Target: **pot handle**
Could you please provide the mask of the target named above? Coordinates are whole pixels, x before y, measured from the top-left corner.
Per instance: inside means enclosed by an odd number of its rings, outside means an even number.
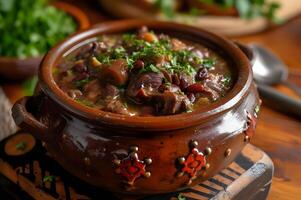
[[[27,103],[32,97],[23,97],[14,104],[12,108],[12,115],[15,122],[20,128],[26,131],[27,131],[33,135],[37,138],[41,140],[47,140],[48,137],[46,136],[48,131],[48,127],[44,124],[39,121],[29,112],[28,111],[26,107]]]

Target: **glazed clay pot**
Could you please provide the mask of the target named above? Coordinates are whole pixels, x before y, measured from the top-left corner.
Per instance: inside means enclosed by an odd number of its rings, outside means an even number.
[[[44,142],[47,150],[60,165],[77,177],[91,184],[113,192],[137,195],[171,192],[195,185],[211,177],[232,162],[253,136],[259,103],[258,95],[252,77],[251,67],[247,58],[240,49],[231,42],[203,30],[183,25],[165,22],[132,20],[103,23],[69,38],[51,50],[44,58],[39,71],[39,89],[33,97],[25,97],[17,102],[13,108],[13,116],[17,124],[22,128],[29,131],[36,137]],[[166,116],[142,117],[131,117],[102,111],[80,105],[67,96],[54,82],[52,74],[52,69],[70,49],[80,46],[85,41],[101,34],[121,33],[137,29],[144,25],[153,30],[206,45],[219,53],[229,62],[235,77],[235,84],[230,92],[223,98],[205,108],[188,113]]]

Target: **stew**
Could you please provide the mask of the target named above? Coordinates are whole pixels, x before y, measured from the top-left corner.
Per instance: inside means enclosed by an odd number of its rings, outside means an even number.
[[[233,77],[229,65],[219,54],[208,48],[202,45],[172,37],[165,34],[161,34],[150,31],[145,27],[134,33],[119,34],[113,35],[101,35],[93,41],[80,47],[62,59],[58,66],[53,69],[53,75],[56,82],[61,89],[70,97],[76,101],[86,106],[101,110],[125,115],[138,116],[169,115],[186,112],[191,112],[198,108],[205,107],[223,97],[232,87]]]

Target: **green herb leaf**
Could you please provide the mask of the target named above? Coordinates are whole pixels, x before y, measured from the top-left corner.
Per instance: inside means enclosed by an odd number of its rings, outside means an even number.
[[[179,194],[178,196],[178,200],[186,200],[186,197],[182,196],[182,194]]]
[[[44,175],[43,182],[53,182],[55,180],[55,176],[51,175],[46,175],[45,177]]]
[[[80,88],[85,87],[83,86],[90,82],[90,79],[88,78],[81,80],[75,82],[75,84],[77,88]]]
[[[52,6],[48,5],[48,0],[24,0],[20,1],[16,0],[0,0],[0,55],[3,56],[23,58],[30,57],[34,57],[42,55],[47,51],[55,44],[63,39],[67,36],[76,31],[76,21],[69,15],[63,11]]]
[[[90,101],[83,99],[77,99],[76,101],[79,103],[89,107],[94,107],[94,103]]]
[[[213,68],[215,64],[215,60],[213,59],[206,58],[201,60],[201,64],[206,68],[208,69],[212,69]]]
[[[225,75],[227,76],[224,76],[222,80],[221,80],[223,85],[225,86],[223,87],[230,87],[231,85],[232,80],[230,75]]]
[[[150,66],[149,64],[149,67],[152,72],[159,73],[160,71],[155,65],[151,64]]]
[[[15,145],[16,149],[23,151],[24,151],[27,145],[26,142],[23,141],[19,142],[19,143]]]

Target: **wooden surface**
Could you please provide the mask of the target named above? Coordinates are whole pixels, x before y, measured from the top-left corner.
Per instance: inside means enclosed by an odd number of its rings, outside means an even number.
[[[300,199],[301,193],[301,120],[279,113],[270,109],[264,103],[258,124],[256,134],[252,142],[254,144],[265,151],[272,159],[275,165],[275,173],[269,199],[274,200],[293,200]],[[278,54],[289,67],[291,72],[290,79],[301,86],[301,14],[299,16],[288,22],[282,26],[255,35],[251,35],[233,39],[243,42],[257,42],[266,46]],[[81,9],[87,13],[94,24],[109,19],[94,0],[79,1],[64,0],[70,2],[74,2],[74,5],[79,5]],[[22,94],[19,84],[2,81],[1,84],[12,102],[19,98]],[[290,95],[295,96],[293,92],[282,86],[276,86],[280,91],[285,92]]]
[[[29,142],[28,138],[32,138],[31,134],[19,132],[0,143],[0,187],[8,188],[9,192],[8,195],[14,193],[15,197],[8,198],[14,200],[25,199],[30,196],[36,199],[50,200],[59,199],[63,200],[94,199],[99,199],[104,196],[107,199],[118,200],[115,196],[85,183],[74,177],[60,167],[47,153],[38,141],[35,146],[31,146],[31,151],[24,151],[25,154],[18,154],[18,156],[11,156],[11,152],[17,151],[22,153],[21,149],[16,149],[15,145],[10,144],[22,141]],[[132,200],[136,199],[145,200],[176,200],[184,196],[186,200],[207,200],[211,199],[220,200],[224,200],[228,199],[235,200],[265,200],[270,188],[273,174],[273,164],[269,157],[261,150],[253,146],[248,144],[242,151],[233,163],[210,179],[200,184],[182,191],[166,194],[145,197],[131,198]],[[120,194],[120,200],[130,199]],[[19,189],[9,189],[12,186],[19,186]],[[21,188],[27,194],[20,193]],[[6,179],[10,180],[8,185]]]

